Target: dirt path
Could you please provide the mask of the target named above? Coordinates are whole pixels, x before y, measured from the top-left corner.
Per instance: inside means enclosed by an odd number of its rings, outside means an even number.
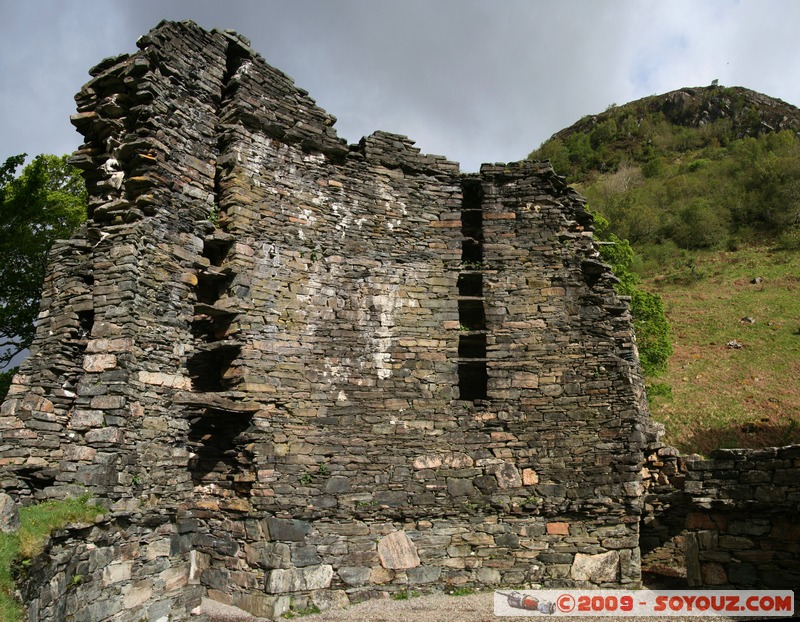
[[[494,622],[500,620],[527,619],[525,618],[496,617],[493,612],[493,591],[465,596],[451,596],[443,594],[435,594],[401,600],[386,598],[370,600],[343,609],[331,610],[317,614],[297,616],[293,619],[304,622]],[[211,622],[266,622],[265,620],[253,617],[240,610],[204,600],[204,612],[209,614]],[[696,622],[701,618],[693,617],[626,617],[617,619],[633,622]],[[579,622],[608,622],[614,619],[610,617],[575,617],[543,616],[552,620],[558,619]],[[714,622],[730,622],[764,618],[740,617],[713,617]]]

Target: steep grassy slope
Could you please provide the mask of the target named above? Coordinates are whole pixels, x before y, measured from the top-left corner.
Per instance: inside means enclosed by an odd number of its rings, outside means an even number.
[[[776,250],[763,247],[747,247],[734,252],[697,253],[692,264],[676,265],[645,281],[645,285],[662,296],[671,327],[674,351],[665,374],[654,380],[655,388],[650,391],[651,409],[655,419],[665,424],[669,441],[685,451],[706,454],[717,447],[760,447],[800,443],[800,266],[800,253]]]
[[[648,378],[653,414],[668,427],[668,440],[685,450],[706,453],[717,447],[776,445],[800,441],[800,390],[796,379],[800,370],[800,306],[797,288],[800,283],[800,109],[784,102],[740,87],[712,87],[688,88],[608,108],[605,112],[584,118],[553,136],[530,155],[534,159],[551,159],[555,168],[589,199],[589,207],[610,222],[606,232],[630,241],[636,254],[631,267],[640,275],[642,288],[662,296],[672,332],[673,354],[663,375]],[[727,348],[733,339],[743,344],[743,348]],[[749,282],[758,276],[764,279],[756,285]]]

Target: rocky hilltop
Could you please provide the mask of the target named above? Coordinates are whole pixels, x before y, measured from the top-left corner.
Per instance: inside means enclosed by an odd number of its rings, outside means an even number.
[[[550,140],[558,138],[563,140],[576,133],[586,133],[613,116],[629,111],[640,120],[647,114],[661,113],[666,121],[676,125],[696,128],[723,119],[730,122],[733,135],[739,138],[746,136],[755,136],[765,132],[788,130],[800,132],[800,109],[783,101],[743,87],[724,87],[715,86],[684,88],[659,95],[650,96],[619,106],[613,105],[605,112],[584,117],[572,125],[554,134]]]

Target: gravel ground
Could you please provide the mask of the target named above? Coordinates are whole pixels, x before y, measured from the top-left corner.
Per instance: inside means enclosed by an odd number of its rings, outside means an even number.
[[[437,594],[418,597],[398,601],[388,598],[366,601],[345,609],[331,610],[317,614],[298,616],[294,619],[304,622],[492,622],[499,620],[529,619],[533,617],[496,617],[493,612],[493,592],[463,596],[452,596]],[[203,613],[208,613],[212,622],[267,622],[234,608],[205,599],[201,609]],[[620,619],[629,622],[696,622],[703,619],[719,622],[728,622],[766,618],[741,617],[625,617]],[[534,616],[540,619],[547,618],[553,620],[593,622],[611,622],[615,617],[570,617],[554,615],[554,616]],[[790,618],[777,618],[785,620]]]

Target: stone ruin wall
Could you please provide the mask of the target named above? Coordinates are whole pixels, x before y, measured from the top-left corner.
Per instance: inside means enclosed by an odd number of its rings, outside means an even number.
[[[444,158],[422,155],[406,137],[378,132],[349,147],[335,135],[333,119],[280,72],[268,66],[239,35],[166,21],[138,42],[140,51],[102,62],[79,95],[73,121],[86,140],[73,162],[86,172],[90,218],[81,233],[53,248],[35,343],[0,412],[2,488],[23,502],[91,492],[110,509],[101,520],[60,533],[31,568],[26,590],[32,620],[183,620],[204,594],[267,617],[312,603],[323,609],[399,590],[457,586],[639,587],[639,534],[645,449],[658,446],[658,432],[649,422],[627,306],[615,293],[609,268],[599,262],[583,201],[545,164],[484,165],[479,174],[465,175]]]
[[[544,164],[485,165],[479,175],[465,175],[443,158],[421,155],[406,138],[379,132],[349,147],[335,136],[332,118],[233,34],[167,22],[139,41],[140,52],[102,62],[78,97],[74,122],[87,141],[73,161],[86,172],[90,218],[82,234],[54,248],[35,345],[2,410],[3,489],[21,498],[61,497],[89,490],[111,506],[109,515],[84,536],[110,543],[84,555],[83,584],[40,605],[43,612],[96,598],[132,604],[107,615],[136,620],[148,606],[185,611],[202,591],[265,616],[309,598],[325,607],[387,591],[436,585],[640,585],[637,540],[641,458],[646,421],[629,316],[606,267],[598,262],[582,201]]]
[[[642,571],[646,576],[669,587],[693,587],[749,589],[798,589],[800,582],[800,445],[756,450],[731,449],[717,450],[708,460],[695,456],[679,456],[677,451],[666,447],[649,454],[645,471],[646,494],[641,526]]]

